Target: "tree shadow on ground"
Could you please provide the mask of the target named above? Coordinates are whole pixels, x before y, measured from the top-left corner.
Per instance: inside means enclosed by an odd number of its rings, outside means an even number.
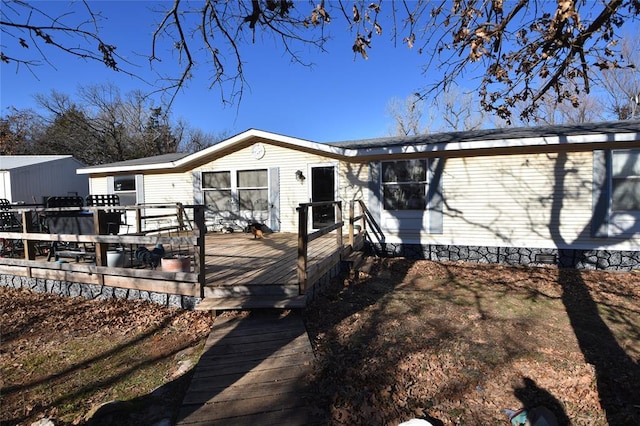
[[[638,424],[640,420],[640,367],[625,351],[620,345],[609,327],[602,318],[597,305],[592,296],[579,271],[567,269],[559,269],[559,283],[563,289],[562,300],[586,362],[594,366],[600,403],[606,413],[608,424],[612,426],[621,425]],[[622,377],[619,372],[624,372]]]
[[[594,366],[597,382],[597,387],[601,405],[606,414],[608,425],[638,424],[640,420],[640,366],[625,351],[616,339],[612,331],[603,319],[596,303],[578,268],[582,264],[589,263],[575,255],[569,268],[559,268],[558,282],[562,289],[561,298],[578,342],[586,362]],[[571,243],[565,239],[560,228],[563,209],[570,200],[565,200],[565,195],[570,194],[569,184],[571,176],[577,172],[570,165],[567,153],[560,152],[555,160],[553,197],[549,225],[549,232],[557,248],[570,247]],[[598,212],[609,208],[609,198],[601,194],[596,201],[593,211]],[[593,236],[592,223],[588,223],[575,239],[580,242]],[[623,241],[610,238],[602,241],[604,245]],[[615,376],[613,365],[617,371],[624,371],[624,377]],[[593,187],[592,183],[587,182],[587,187]]]

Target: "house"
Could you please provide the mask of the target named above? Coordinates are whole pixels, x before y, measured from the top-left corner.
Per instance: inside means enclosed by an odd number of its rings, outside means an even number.
[[[130,203],[163,203],[206,204],[208,225],[215,231],[227,226],[240,227],[251,221],[263,222],[275,231],[298,232],[296,206],[305,202],[363,200],[383,232],[385,238],[371,241],[376,248],[390,254],[440,260],[465,260],[513,263],[550,263],[583,268],[632,269],[640,265],[640,120],[576,125],[481,130],[322,143],[251,129],[194,154],[173,154],[78,169],[78,173],[90,176],[90,193],[115,193]],[[310,230],[335,220],[333,209],[313,207]]]
[[[71,155],[51,155],[35,156],[25,155],[23,156],[0,156],[0,198],[6,199],[15,204],[41,204],[50,196],[65,196],[70,195],[87,196],[89,187],[88,177],[76,173],[77,169],[86,166]]]

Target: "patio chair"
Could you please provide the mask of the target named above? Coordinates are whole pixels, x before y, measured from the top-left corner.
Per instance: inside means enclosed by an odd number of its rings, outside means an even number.
[[[91,207],[120,206],[120,200],[118,194],[90,194],[85,198],[86,206]],[[117,210],[106,209],[107,217],[107,234],[118,235],[121,225],[127,225],[122,220],[122,212]]]
[[[7,232],[22,232],[22,225],[18,219],[14,211],[12,211],[11,203],[5,199],[0,199],[0,230]],[[8,239],[0,238],[0,256],[13,256],[18,251],[22,249],[23,245],[22,240]]]

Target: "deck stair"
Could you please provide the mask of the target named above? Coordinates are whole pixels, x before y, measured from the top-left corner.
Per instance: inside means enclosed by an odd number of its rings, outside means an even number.
[[[237,284],[232,286],[207,286],[205,289],[205,298],[197,305],[196,310],[205,311],[268,309],[299,309],[304,308],[306,304],[306,300],[305,296],[299,294],[299,289],[297,284],[273,284],[251,285],[241,285]]]
[[[245,310],[262,309],[303,309],[306,305],[306,296],[302,295],[286,297],[287,296],[261,295],[247,295],[243,296],[209,297],[202,300],[195,309],[201,311]]]
[[[374,263],[372,257],[368,256],[362,251],[353,251],[342,261],[346,263],[346,265],[352,276],[357,276],[359,272],[370,273]]]

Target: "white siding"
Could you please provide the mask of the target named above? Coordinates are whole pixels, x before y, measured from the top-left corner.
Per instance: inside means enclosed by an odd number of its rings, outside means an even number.
[[[145,203],[152,203],[169,204],[179,202],[185,204],[193,204],[193,193],[192,172],[186,172],[184,173],[156,174],[148,174],[144,176]]]
[[[269,144],[263,142],[265,153],[261,159],[257,160],[252,157],[251,145],[223,157],[214,160],[196,169],[200,171],[229,171],[233,172],[240,170],[279,168],[280,196],[280,224],[282,232],[297,232],[298,224],[296,208],[300,203],[309,202],[308,174],[307,169],[309,164],[336,162],[326,157]],[[366,165],[344,165],[340,166],[338,182],[338,192],[340,199],[344,202],[361,197],[363,191],[367,184],[367,177],[368,169]],[[303,182],[296,180],[296,170],[301,170],[308,178]],[[348,204],[342,209],[347,212]]]
[[[108,194],[113,191],[109,189],[107,183],[107,177],[91,177],[89,183],[89,194],[99,195]]]
[[[640,243],[637,239],[615,241],[591,238],[593,158],[591,152],[575,152],[560,155],[555,153],[547,154],[507,155],[447,159],[445,164],[443,186],[445,204],[444,209],[444,232],[440,235],[423,233],[416,239],[417,234],[398,235],[395,239],[409,243],[527,247],[620,248],[637,247]],[[390,242],[395,240],[391,235]]]

